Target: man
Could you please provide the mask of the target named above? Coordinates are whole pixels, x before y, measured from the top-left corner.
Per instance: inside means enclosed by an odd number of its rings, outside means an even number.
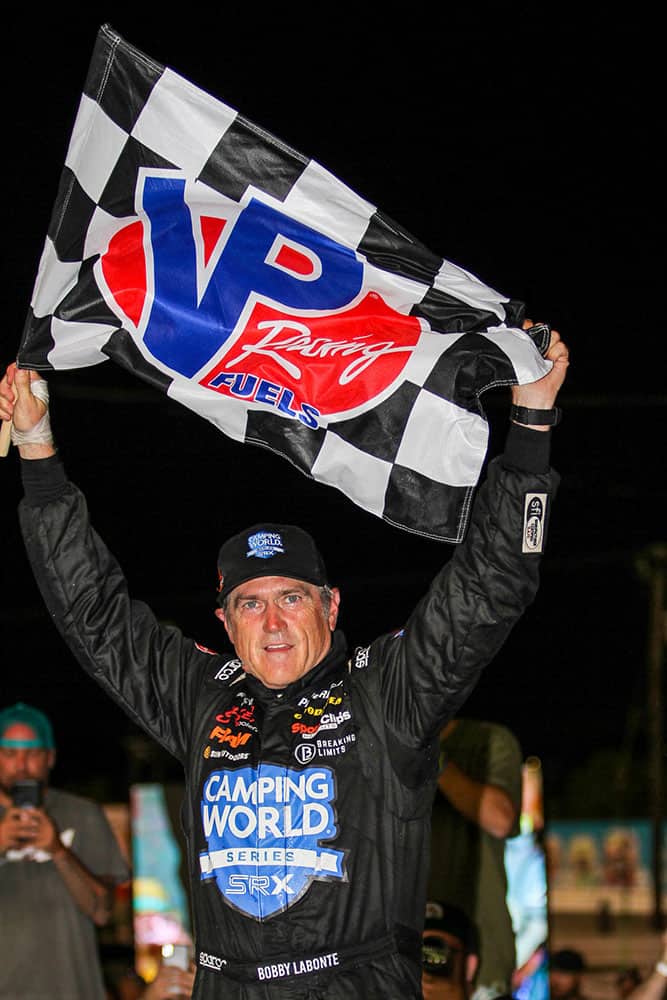
[[[626,994],[628,1000],[664,1000],[667,996],[667,931],[662,934],[660,957],[651,971],[642,981],[640,976],[633,990]]]
[[[550,995],[553,1000],[582,1000],[581,988],[583,975],[586,967],[583,956],[579,951],[572,949],[561,949],[551,955],[549,961],[549,977]]]
[[[617,974],[615,983],[617,992],[618,1000],[627,1000],[642,982],[642,976],[638,967],[634,965],[621,968]]]
[[[173,627],[162,626],[144,604],[130,600],[120,568],[89,524],[83,495],[68,482],[46,425],[47,411],[36,374],[9,370],[0,384],[0,417],[13,420],[26,491],[20,514],[29,559],[55,622],[79,660],[132,717],[184,764],[186,782],[183,815],[187,838],[198,966],[194,998],[416,999],[421,993],[420,946],[428,862],[429,818],[437,771],[437,733],[458,708],[537,590],[541,532],[538,512],[549,506],[556,482],[547,457],[556,396],[567,368],[567,349],[554,332],[547,356],[554,363],[550,373],[530,386],[513,387],[514,414],[503,459],[494,462],[478,495],[467,536],[399,633],[385,635],[350,655],[336,623],[340,600],[312,538],[293,526],[266,524],[242,531],[221,547],[218,613],[237,654],[229,660],[200,648]]]
[[[428,891],[430,897],[443,899],[462,908],[477,925],[480,936],[480,967],[476,982],[475,1000],[488,1000],[511,993],[512,974],[516,963],[514,932],[507,900],[508,889],[505,862],[505,840],[519,833],[522,784],[522,753],[517,739],[504,725],[458,717],[444,727],[440,740],[440,771],[432,815],[431,862]]]
[[[456,907],[440,901],[427,901],[422,943],[422,987],[424,1000],[468,1000],[473,991],[473,984],[479,961],[479,940],[476,926],[463,911]]]
[[[36,708],[20,703],[0,711],[0,932],[3,958],[0,964],[0,999],[22,1000],[103,1000],[105,995],[97,946],[96,928],[109,922],[114,884],[129,880],[129,872],[113,833],[99,805],[48,786],[48,779],[55,762],[55,748],[51,724],[46,716]],[[16,788],[33,788],[39,795],[43,805],[13,805]]]

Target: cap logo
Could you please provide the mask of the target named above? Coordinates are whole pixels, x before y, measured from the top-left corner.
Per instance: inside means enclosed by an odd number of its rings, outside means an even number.
[[[279,533],[271,532],[258,532],[248,538],[248,550],[245,557],[255,557],[263,559],[267,559],[279,554],[284,554],[284,550],[282,538]]]

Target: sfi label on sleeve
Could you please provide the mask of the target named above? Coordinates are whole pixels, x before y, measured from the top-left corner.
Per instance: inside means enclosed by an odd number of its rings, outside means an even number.
[[[543,549],[546,521],[547,499],[548,495],[544,493],[530,493],[525,496],[522,549],[522,553],[541,553]]]

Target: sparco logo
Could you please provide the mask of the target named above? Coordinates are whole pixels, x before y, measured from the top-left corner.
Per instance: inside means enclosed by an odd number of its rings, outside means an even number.
[[[199,965],[210,968],[218,971],[227,964],[226,960],[217,956],[215,956],[205,952],[199,952]]]
[[[241,661],[237,659],[229,661],[223,665],[215,676],[215,679],[224,681],[230,678],[241,666]]]

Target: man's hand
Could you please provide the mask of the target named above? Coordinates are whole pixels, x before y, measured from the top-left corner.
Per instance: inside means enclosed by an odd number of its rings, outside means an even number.
[[[553,362],[551,371],[536,382],[512,386],[512,403],[518,406],[534,409],[550,409],[554,407],[558,393],[564,381],[569,363],[569,350],[556,330],[552,330],[549,347],[545,355],[546,359]],[[530,320],[526,320],[523,325],[524,329],[528,329],[535,324]],[[548,426],[542,425],[527,425],[534,426],[541,430],[549,430]]]
[[[162,965],[155,980],[150,985],[140,1000],[173,1000],[191,997],[194,983],[195,969],[193,965],[188,971],[172,966]]]
[[[37,850],[42,850],[53,856],[63,851],[64,847],[60,841],[59,832],[53,820],[43,810],[32,807],[12,807],[8,808],[0,822],[0,852],[3,853],[12,848],[18,849],[29,846]]]
[[[32,383],[42,378],[37,372],[17,368],[16,364],[12,363],[8,367],[4,376],[0,381],[0,419],[4,421],[12,421],[15,429],[19,431],[30,431],[37,425],[46,412],[47,407],[31,390]],[[49,457],[56,453],[53,444],[35,444],[19,444],[19,451],[22,458],[35,459]]]
[[[24,847],[30,840],[33,834],[33,825],[28,815],[29,810],[17,807],[9,806],[0,821],[0,854],[4,854],[9,850]]]
[[[21,810],[26,816],[26,824],[29,830],[29,838],[28,843],[37,850],[45,851],[53,857],[65,850],[64,846],[61,841],[58,829],[53,819],[42,808],[29,808]]]
[[[492,784],[479,782],[470,777],[453,762],[449,762],[438,778],[438,788],[457,811],[467,819],[495,838],[504,839],[510,836],[518,817],[518,811],[510,796],[504,789]]]

